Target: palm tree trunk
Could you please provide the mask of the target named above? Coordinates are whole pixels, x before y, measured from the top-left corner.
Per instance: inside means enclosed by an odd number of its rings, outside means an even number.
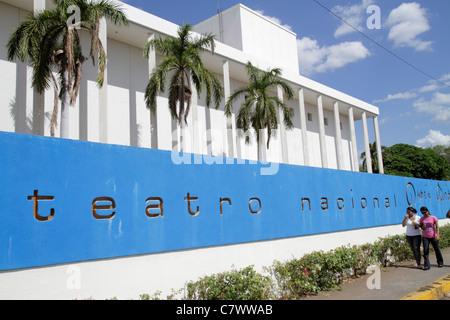
[[[258,148],[258,161],[267,161],[267,149],[265,141],[267,140],[265,139],[266,133],[266,129],[259,129],[259,135],[257,140]]]
[[[60,137],[63,138],[68,139],[69,137],[69,118],[70,108],[69,110],[70,104],[70,95],[67,88],[69,73],[66,69],[64,72],[63,79],[64,82],[62,90],[63,90],[61,100],[61,110],[60,133]]]
[[[186,127],[185,123],[184,118],[179,122],[180,126],[180,152],[185,152],[186,150]]]
[[[186,150],[186,146],[185,125],[185,108],[184,110],[185,104],[185,97],[184,70],[181,70],[180,75],[180,79],[179,100],[179,110],[178,115],[180,127],[180,152],[185,152]]]

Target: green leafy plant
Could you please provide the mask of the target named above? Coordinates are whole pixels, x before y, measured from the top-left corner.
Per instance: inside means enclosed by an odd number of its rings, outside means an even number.
[[[203,277],[196,281],[188,282],[185,288],[177,291],[180,295],[184,290],[184,299],[193,300],[256,300],[279,299],[299,299],[307,295],[311,295],[341,287],[345,280],[365,274],[369,266],[376,265],[388,267],[394,264],[414,259],[412,253],[406,241],[405,235],[394,235],[381,238],[373,243],[367,243],[359,246],[353,245],[342,246],[326,252],[322,251],[316,251],[306,254],[300,258],[295,258],[285,262],[276,261],[269,267],[263,269],[269,274],[265,276],[255,271],[253,266],[249,266],[240,270],[233,270]],[[450,246],[450,224],[440,227],[440,245],[442,249]],[[152,300],[161,298],[158,290],[153,296],[146,294],[140,296],[140,300]],[[176,295],[171,295],[166,299],[174,299]]]
[[[272,279],[268,276],[261,275],[254,270],[253,266],[249,266],[240,270],[235,270],[204,277],[195,282],[189,282],[186,287],[187,293],[186,299],[191,300],[263,300],[273,298],[271,295]]]

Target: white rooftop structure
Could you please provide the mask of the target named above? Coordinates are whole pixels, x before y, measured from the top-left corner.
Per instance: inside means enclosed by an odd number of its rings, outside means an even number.
[[[239,4],[194,26],[195,32],[216,34],[218,39],[214,54],[207,52],[203,54],[204,64],[218,75],[225,89],[225,99],[236,89],[242,87],[247,81],[245,66],[248,61],[262,70],[279,67],[283,70],[283,77],[296,91],[296,99],[286,102],[294,111],[294,129],[286,130],[281,126],[278,136],[272,140],[264,160],[284,163],[354,171],[359,171],[358,154],[356,143],[355,121],[362,121],[365,150],[370,165],[369,140],[367,118],[373,118],[374,134],[377,146],[381,146],[378,125],[379,111],[377,107],[300,75],[295,33],[277,24],[243,5]],[[108,65],[104,87],[100,90],[96,85],[96,67],[87,61],[83,66],[83,79],[77,103],[70,111],[70,139],[177,151],[177,135],[171,135],[178,130],[168,111],[166,94],[159,96],[156,117],[145,106],[144,93],[150,74],[161,59],[160,53],[154,52],[148,60],[143,57],[142,50],[146,42],[153,37],[176,36],[178,25],[121,2],[130,22],[130,27],[117,27],[104,22],[102,26],[102,42],[107,49]],[[28,13],[53,7],[51,0],[0,0],[0,103],[0,130],[5,131],[50,136],[50,115],[53,108],[53,94],[52,89],[42,95],[37,94],[31,87],[30,67],[17,61],[9,62],[7,58],[6,44],[11,33]],[[195,97],[188,120],[189,152],[256,160],[258,151],[255,145],[246,145],[242,137],[237,134],[234,117],[230,120],[224,116],[223,106],[218,110],[205,108],[204,96]],[[84,41],[86,50],[90,49],[87,36]],[[234,112],[240,109],[235,105]]]

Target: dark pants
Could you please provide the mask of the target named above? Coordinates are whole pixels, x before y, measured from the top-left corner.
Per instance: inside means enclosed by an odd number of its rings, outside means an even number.
[[[426,268],[430,268],[429,253],[429,244],[431,243],[434,249],[436,256],[438,266],[439,265],[443,265],[444,261],[443,262],[443,257],[439,248],[439,241],[434,238],[425,238],[424,236],[423,240],[424,260],[424,267]]]
[[[418,266],[422,265],[421,264],[421,255],[420,253],[421,237],[422,239],[421,235],[416,235],[418,236],[406,236],[406,239],[414,255],[415,260]]]

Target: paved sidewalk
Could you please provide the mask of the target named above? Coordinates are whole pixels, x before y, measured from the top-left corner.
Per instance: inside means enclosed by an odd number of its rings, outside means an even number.
[[[403,299],[408,300],[448,300],[443,294],[450,292],[450,248],[441,250],[444,260],[444,265],[441,269],[437,267],[435,255],[432,251],[430,255],[431,269],[426,271],[413,267],[413,262],[402,263],[396,266],[392,266],[385,270],[381,269],[378,274],[374,273],[368,274],[344,284],[341,290],[336,289],[331,292],[324,292],[319,295],[305,298],[304,300],[399,300]],[[379,283],[379,289],[375,286]],[[368,288],[373,286],[373,290]]]

